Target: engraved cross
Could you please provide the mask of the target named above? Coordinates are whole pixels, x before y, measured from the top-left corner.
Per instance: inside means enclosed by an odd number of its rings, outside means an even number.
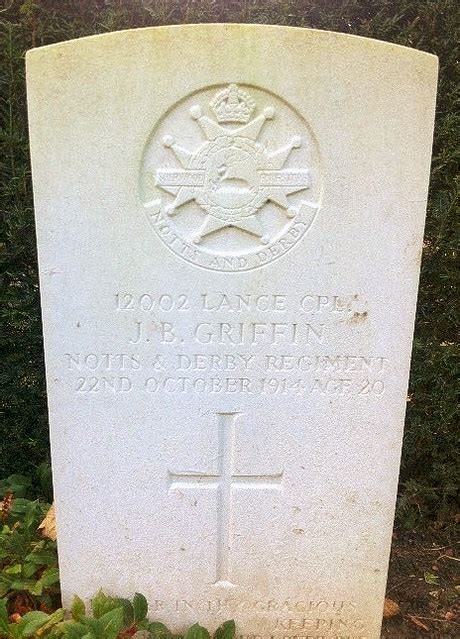
[[[236,412],[232,413],[217,413],[218,433],[218,473],[207,473],[196,471],[169,472],[170,490],[185,486],[199,488],[217,488],[217,549],[216,584],[232,584],[231,579],[230,559],[233,523],[233,489],[270,489],[280,490],[283,476],[283,472],[272,474],[236,474],[234,467],[235,443],[235,421],[242,413]]]

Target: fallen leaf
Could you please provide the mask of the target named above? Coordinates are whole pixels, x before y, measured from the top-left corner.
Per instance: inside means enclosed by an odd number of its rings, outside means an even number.
[[[453,621],[455,618],[455,614],[453,612],[449,611],[448,610],[445,614],[445,619],[448,621]]]
[[[3,501],[0,502],[0,519],[5,522],[8,517],[10,511],[14,496],[12,492],[8,491],[5,495]]]
[[[393,617],[399,614],[400,612],[400,608],[398,604],[394,601],[392,599],[386,598],[385,599],[384,603],[383,618],[385,619]]]
[[[9,600],[9,609],[11,614],[18,614],[20,617],[29,612],[34,609],[33,608],[30,595],[26,593],[22,592],[17,593],[12,595]]]
[[[439,579],[438,575],[428,572],[424,572],[424,579],[425,583],[432,585],[438,585],[438,579]]]
[[[53,610],[53,609],[43,602],[41,602],[39,606],[40,611],[44,612],[47,614],[52,614]]]
[[[429,627],[427,626],[423,623],[416,617],[413,616],[409,614],[406,616],[418,627],[426,631],[427,632],[429,632]]]
[[[132,637],[136,637],[137,635],[137,626],[133,625],[119,634],[118,639],[132,639]],[[152,638],[151,637],[151,633],[149,631],[148,633],[148,639]]]
[[[44,519],[40,525],[38,529],[44,537],[51,539],[52,541],[56,541],[57,536],[56,533],[55,512],[55,508],[54,503],[48,511]]]

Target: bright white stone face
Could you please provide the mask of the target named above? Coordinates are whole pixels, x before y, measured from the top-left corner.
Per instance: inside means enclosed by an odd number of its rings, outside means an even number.
[[[379,635],[398,474],[430,159],[437,64],[431,55],[380,42],[325,32],[254,25],[204,25],[145,29],[92,37],[33,50],[27,56],[28,96],[62,588],[67,605],[74,593],[91,598],[99,588],[127,597],[140,590],[149,598],[151,616],[178,630],[198,620],[212,629],[225,619],[236,618],[241,639],[324,638],[376,639]]]

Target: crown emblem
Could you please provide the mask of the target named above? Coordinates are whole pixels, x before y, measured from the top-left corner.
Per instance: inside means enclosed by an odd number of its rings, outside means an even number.
[[[217,121],[222,123],[229,122],[237,122],[244,123],[248,122],[255,107],[255,102],[249,95],[235,84],[230,84],[229,86],[217,94],[211,102],[210,105],[216,116]]]
[[[301,200],[297,206],[290,203],[287,196],[311,188],[310,171],[306,168],[285,168],[286,163],[292,152],[305,144],[301,135],[294,135],[278,148],[271,150],[258,138],[265,123],[275,117],[275,108],[270,105],[264,107],[258,115],[251,117],[257,105],[250,95],[235,84],[230,84],[216,94],[209,105],[215,117],[206,116],[201,104],[193,104],[189,109],[189,114],[202,130],[206,140],[192,151],[178,143],[173,135],[167,134],[162,137],[163,145],[173,152],[181,168],[164,167],[156,169],[155,186],[173,196],[173,201],[165,202],[164,212],[167,217],[176,215],[183,205],[194,200],[206,214],[200,228],[196,229],[190,241],[198,245],[205,237],[223,229],[232,228],[241,230],[259,238],[262,244],[268,244],[272,237],[264,231],[263,221],[256,215],[269,200],[283,210],[287,219],[304,216],[305,207],[317,208],[316,204]],[[145,206],[161,206],[161,200],[154,199]],[[238,123],[233,127],[224,126],[226,123]]]

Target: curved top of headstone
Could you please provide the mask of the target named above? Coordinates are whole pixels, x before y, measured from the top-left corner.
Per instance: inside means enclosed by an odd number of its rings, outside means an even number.
[[[264,24],[236,23],[197,23],[195,24],[171,25],[154,26],[121,30],[81,37],[30,49],[26,55],[34,55],[39,52],[78,46],[82,47],[96,44],[104,46],[124,40],[129,40],[134,37],[139,41],[144,38],[148,39],[152,36],[162,38],[169,37],[173,38],[182,37],[187,33],[187,38],[197,38],[226,35],[257,33],[266,38],[280,39],[286,36],[290,38],[308,38],[315,42],[332,46],[336,45],[354,47],[366,47],[370,50],[377,49],[380,54],[387,52],[399,52],[406,55],[419,55],[438,60],[437,56],[433,54],[413,48],[377,39],[334,31],[291,26]]]

